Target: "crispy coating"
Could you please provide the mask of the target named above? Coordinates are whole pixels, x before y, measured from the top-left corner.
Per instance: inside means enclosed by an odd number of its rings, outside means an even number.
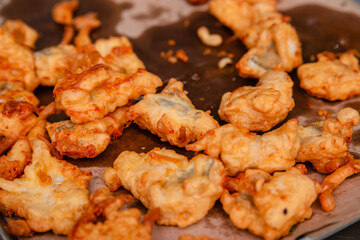
[[[23,173],[25,166],[29,163],[31,159],[32,151],[30,144],[30,142],[26,139],[28,138],[21,138],[14,144],[12,148],[7,155],[8,156],[0,156],[0,178],[2,178],[8,180],[12,180],[16,178]]]
[[[301,144],[297,157],[297,162],[302,162],[309,161],[318,172],[323,173],[330,173],[346,163],[346,159],[353,133],[353,127],[359,123],[360,117],[358,111],[349,107],[347,107],[339,111],[336,119],[331,116],[331,114],[327,114],[326,120],[315,122],[305,127],[300,126],[298,132]]]
[[[221,119],[222,119],[235,125],[247,128],[250,131],[260,131],[264,132],[269,130],[276,125],[285,119],[289,111],[291,111],[295,105],[294,101],[292,97],[293,93],[293,82],[287,73],[279,71],[269,71],[260,78],[258,84],[254,87],[247,86],[241,87],[232,92],[233,93],[228,92],[223,95],[218,112]]]
[[[133,51],[133,48],[128,38],[124,36],[118,37],[111,37],[107,39],[100,39],[96,40],[94,44],[96,49],[105,60],[106,64],[112,68],[112,70],[120,72],[129,73],[134,73],[140,68],[145,69],[143,62],[139,59]]]
[[[144,217],[142,223],[139,222],[141,214],[140,210],[136,208],[121,210],[119,209],[125,204],[131,203],[133,199],[131,195],[122,195],[115,197],[109,195],[110,190],[103,188],[101,189],[97,189],[94,194],[91,195],[90,202],[90,206],[86,213],[82,216],[67,239],[70,240],[85,240],[83,239],[92,240],[117,240],[130,239],[151,240],[152,226],[158,214],[150,212]]]
[[[127,189],[148,208],[152,210],[156,208],[160,208],[160,218],[157,223],[163,225],[176,225],[180,227],[185,227],[201,220],[213,206],[215,202],[220,196],[223,190],[223,182],[225,171],[220,161],[211,157],[201,154],[196,156],[189,161],[186,157],[178,154],[172,150],[155,148],[146,154],[126,151],[122,152],[114,162],[114,168],[107,168],[104,173],[103,177],[105,182],[112,190],[116,190],[121,184]]]
[[[97,13],[91,12],[84,15],[76,17],[74,21],[75,28],[79,31],[78,35],[75,37],[74,41],[76,46],[79,47],[87,45],[92,43],[90,36],[90,32],[94,29],[100,27],[101,23],[98,17]]]
[[[39,81],[36,77],[34,60],[32,52],[27,48],[16,42],[16,41],[11,34],[13,32],[8,32],[4,26],[0,30],[0,80],[8,82],[21,82],[27,90],[32,91],[39,85]],[[26,41],[21,39],[18,41]],[[26,39],[26,37],[23,38]]]
[[[70,116],[72,122],[76,124],[80,124],[97,119],[101,118],[114,111],[118,107],[126,105],[129,100],[138,98],[143,95],[156,92],[156,88],[163,84],[159,77],[142,69],[138,69],[136,73],[130,74],[124,74],[115,72],[102,64],[98,64],[80,73],[75,73],[70,75],[66,78],[58,80],[55,86],[54,91],[55,100],[57,109],[64,110],[68,116]]]
[[[161,93],[155,94],[148,94],[138,103],[130,108],[129,113],[129,120],[132,120],[142,128],[150,130],[154,134],[158,135],[162,141],[168,141],[170,144],[182,147],[189,143],[200,139],[208,131],[219,126],[216,120],[213,119],[208,113],[201,110],[197,110],[192,104],[190,100],[187,96],[187,92],[183,90],[183,83],[171,78],[168,84]]]
[[[292,168],[284,172],[277,172],[272,177],[263,171],[249,169],[242,173],[235,179],[229,179],[225,185],[235,185],[235,190],[232,186],[231,189],[237,191],[231,195],[226,189],[221,198],[224,210],[228,213],[233,224],[242,229],[247,229],[251,232],[262,237],[267,240],[277,239],[288,234],[291,227],[295,224],[311,217],[312,213],[311,205],[316,200],[317,196],[314,182],[296,168]]]
[[[217,238],[210,238],[206,236],[202,235],[203,236],[195,236],[187,234],[186,234],[179,236],[178,240],[221,240]]]
[[[288,23],[290,19],[277,12],[276,7],[276,1],[272,0],[212,0],[210,3],[210,12],[224,24],[233,30],[236,36],[240,38],[249,50],[240,60],[236,66],[238,68],[240,76],[245,77],[259,78],[261,75],[270,70],[281,70],[289,72],[296,67],[302,64],[302,53],[300,41],[295,29]]]
[[[115,111],[100,119],[98,119],[82,124],[74,124],[69,120],[52,123],[47,123],[46,128],[49,134],[52,144],[61,154],[74,158],[94,158],[105,150],[113,136],[113,138],[120,136],[123,130],[128,124],[126,116],[129,106],[117,108]]]
[[[344,100],[355,96],[360,95],[360,83],[359,62],[357,58],[360,54],[355,51],[351,50],[344,53],[336,54],[329,52],[325,52],[317,54],[318,62],[312,63],[307,63],[299,67],[297,73],[300,81],[300,85],[309,95],[324,99],[331,101],[340,100]]]
[[[295,158],[300,146],[300,142],[297,136],[298,123],[297,119],[291,119],[280,127],[261,136],[251,132],[244,128],[237,127],[231,124],[224,125],[216,129],[211,130],[200,140],[192,144],[186,146],[186,150],[197,151],[205,150],[208,155],[214,157],[219,157],[223,161],[228,171],[229,175],[233,176],[240,172],[250,168],[258,168],[270,172],[288,169],[295,165]]]
[[[61,24],[65,25],[69,25],[73,24],[73,12],[77,9],[79,4],[77,0],[72,0],[68,1],[63,1],[56,3],[52,10],[52,17],[55,22]]]
[[[360,172],[360,160],[356,159],[354,159],[352,155],[348,155],[348,160],[347,164],[339,168],[329,175],[324,179],[321,185],[321,191],[320,189],[319,199],[321,206],[323,210],[328,212],[333,210],[335,207],[335,202],[332,193],[346,178],[352,176],[352,175]]]
[[[51,156],[50,151],[46,144],[42,140],[36,139],[31,139],[32,152],[32,163],[25,167],[24,172],[22,176],[11,181],[0,178],[0,209],[4,214],[9,215],[14,214],[24,219],[19,222],[9,222],[11,229],[16,231],[11,233],[17,235],[28,233],[27,229],[37,232],[45,232],[51,230],[57,234],[69,234],[85,209],[89,203],[87,186],[91,178],[91,172],[87,171],[82,171],[75,166],[65,161],[59,160]]]
[[[1,28],[5,31],[5,33],[11,37],[16,43],[24,46],[30,48],[34,48],[36,42],[38,38],[38,33],[22,21],[20,20],[7,20]]]

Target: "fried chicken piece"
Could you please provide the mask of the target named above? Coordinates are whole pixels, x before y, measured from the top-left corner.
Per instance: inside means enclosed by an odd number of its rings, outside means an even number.
[[[221,202],[226,213],[228,213],[233,224],[242,229],[247,229],[251,232],[262,237],[266,240],[270,240],[277,239],[288,234],[292,226],[311,217],[312,213],[311,205],[316,200],[317,196],[314,182],[305,175],[297,168],[292,168],[284,172],[277,172],[272,176],[260,170],[255,170],[249,169],[242,173],[235,179],[228,179],[225,185],[232,185],[236,188],[231,187],[231,191],[236,191],[232,194],[226,189],[221,198]]]
[[[259,78],[261,75],[270,70],[280,70],[289,72],[293,69],[302,64],[302,53],[300,41],[295,29],[288,23],[290,19],[276,11],[276,1],[272,0],[212,0],[210,3],[210,12],[224,24],[233,30],[236,36],[242,40],[249,50],[240,60],[236,66],[238,68],[240,76],[245,77]]]
[[[179,239],[177,240],[221,240],[217,238],[210,238],[206,236],[202,235],[203,236],[193,236],[188,234],[184,234],[184,235],[179,236]]]
[[[215,202],[220,196],[223,190],[223,182],[225,174],[225,169],[220,161],[211,157],[201,154],[196,156],[189,161],[185,156],[178,154],[172,150],[155,148],[146,154],[126,151],[122,152],[114,162],[114,168],[107,168],[104,173],[103,178],[112,191],[116,190],[121,184],[128,190],[150,210],[160,207],[160,218],[157,223],[163,225],[176,225],[182,228],[201,220],[213,206]]]
[[[89,203],[87,186],[91,178],[91,172],[87,171],[82,171],[75,166],[65,161],[59,160],[51,156],[50,151],[46,144],[42,140],[36,139],[31,139],[32,153],[32,159],[31,164],[27,165],[22,176],[11,181],[0,178],[0,210],[6,215],[10,215],[14,214],[24,219],[19,222],[15,222],[9,221],[11,234],[17,235],[27,233],[26,228],[23,232],[24,226],[36,232],[45,232],[51,230],[57,234],[69,234]],[[13,232],[14,228],[17,231]]]
[[[109,195],[110,190],[103,188],[101,189],[97,189],[94,194],[91,195],[90,202],[90,206],[86,213],[82,216],[67,239],[70,240],[81,240],[85,239],[90,240],[107,240],[105,239],[113,240],[117,239],[119,240],[128,239],[151,240],[152,226],[158,216],[158,212],[153,212],[149,211],[147,215],[143,218],[142,223],[139,223],[141,212],[136,208],[121,210],[120,209],[123,205],[131,203],[133,199],[131,195],[122,195],[115,197]]]
[[[355,96],[360,95],[360,81],[359,62],[357,58],[360,54],[354,50],[351,50],[341,54],[336,54],[329,52],[325,52],[317,54],[318,62],[312,63],[306,63],[299,67],[297,72],[300,82],[300,87],[304,89],[309,95],[324,99],[331,101],[340,100],[344,100]]]
[[[35,67],[33,55],[30,49],[20,44],[21,43],[25,44],[29,44],[31,40],[29,38],[26,34],[28,30],[24,30],[25,31],[24,35],[20,34],[22,30],[20,29],[8,29],[15,26],[9,23],[0,28],[0,80],[8,82],[21,82],[27,90],[32,91],[39,85],[39,81],[36,77],[35,71]],[[17,37],[12,35],[20,35],[22,36]],[[30,28],[26,26],[25,29]],[[21,42],[19,44],[15,41]]]
[[[337,169],[331,174],[326,177],[323,181],[321,185],[321,191],[320,189],[319,199],[321,206],[323,210],[328,212],[333,210],[335,206],[335,202],[332,193],[345,179],[351,176],[360,172],[360,160],[356,159],[354,159],[352,155],[349,154],[348,157],[349,158],[347,164]]]
[[[204,150],[209,155],[216,158],[220,155],[220,157],[228,171],[229,175],[233,176],[240,172],[250,168],[258,168],[270,172],[281,170],[286,170],[295,165],[295,158],[300,146],[300,142],[297,136],[298,123],[297,119],[291,119],[280,127],[261,136],[251,132],[244,128],[238,127],[231,124],[227,124],[216,129],[210,130],[203,138],[196,142],[186,146],[186,149],[192,151],[199,151]]]
[[[118,37],[111,37],[108,39],[99,39],[95,41],[95,48],[105,60],[106,64],[111,67],[112,70],[120,72],[129,73],[135,73],[139,68],[146,69],[143,63],[137,56],[133,51],[133,47],[127,37],[123,36]]]
[[[138,69],[136,73],[130,74],[124,74],[115,72],[102,64],[98,64],[80,73],[70,75],[66,78],[58,80],[55,86],[54,91],[55,100],[57,109],[64,110],[68,116],[70,116],[72,122],[76,124],[80,124],[101,118],[114,111],[116,107],[125,106],[129,100],[138,98],[143,95],[156,92],[156,88],[162,85],[161,79],[155,75],[143,69]]]
[[[8,156],[0,156],[0,178],[2,178],[8,180],[12,180],[16,178],[23,173],[25,167],[30,161],[32,152],[30,144],[27,138],[20,138],[13,146],[12,148],[7,155]]]
[[[349,147],[353,133],[353,127],[359,123],[360,117],[358,111],[349,107],[347,107],[339,111],[336,119],[331,116],[331,114],[327,114],[326,119],[322,121],[315,122],[305,127],[299,126],[298,135],[300,139],[301,145],[297,156],[296,161],[301,162],[310,161],[317,172],[324,173],[330,173],[346,163]]]
[[[97,13],[91,12],[84,15],[76,17],[74,20],[74,23],[75,27],[79,32],[74,41],[76,46],[79,47],[87,45],[92,43],[90,36],[90,32],[94,29],[100,27],[101,23],[98,17]]]
[[[157,94],[148,94],[139,102],[130,108],[128,116],[129,116],[129,120],[133,121],[143,129],[147,129],[160,137],[162,141],[168,141],[170,144],[182,147],[189,143],[200,139],[208,131],[219,126],[216,120],[213,119],[208,113],[201,110],[197,110],[192,104],[190,99],[187,96],[187,92],[183,90],[183,83],[172,78],[162,92]]]
[[[72,25],[73,23],[73,14],[76,9],[77,9],[79,4],[77,0],[71,0],[69,1],[62,1],[56,4],[55,5],[52,10],[52,17],[55,22],[64,25]]]
[[[289,111],[291,111],[295,105],[294,101],[292,97],[293,93],[293,82],[287,73],[279,71],[269,71],[260,78],[258,84],[254,87],[247,86],[241,87],[232,92],[228,92],[223,95],[218,112],[220,118],[235,125],[241,126],[246,128],[250,131],[259,131],[266,132],[285,119]]]
[[[1,28],[5,31],[5,33],[11,37],[16,43],[29,48],[34,48],[36,42],[38,38],[38,34],[34,29],[30,27],[22,21],[20,20],[7,20]]]
[[[100,119],[98,119],[82,124],[74,124],[69,120],[52,123],[47,123],[46,128],[49,134],[52,144],[61,154],[74,158],[94,158],[106,149],[112,137],[114,138],[122,135],[122,131],[129,124],[126,117],[129,107],[118,107],[115,111]]]

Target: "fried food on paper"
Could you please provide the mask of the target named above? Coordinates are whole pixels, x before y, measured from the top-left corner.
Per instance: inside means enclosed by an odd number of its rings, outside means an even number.
[[[0,29],[0,56],[1,60],[0,65],[0,80],[8,82],[21,82],[26,90],[33,91],[39,85],[39,81],[36,76],[34,60],[32,51],[26,45],[32,46],[36,40],[32,35],[37,33],[24,23],[19,20],[13,21],[8,20]]]
[[[131,191],[135,198],[139,199],[149,210],[160,208],[160,218],[157,223],[163,225],[176,225],[180,227],[185,227],[201,220],[213,206],[223,191],[223,182],[225,174],[225,169],[220,161],[211,157],[201,154],[196,156],[189,161],[185,156],[178,154],[172,150],[155,148],[146,154],[127,151],[122,152],[115,161],[113,168],[107,168],[104,173],[103,178],[110,190],[114,191],[121,186]]]
[[[272,0],[268,1],[260,0],[212,0],[210,3],[210,12],[225,25],[232,29],[236,36],[250,49],[240,60],[237,64],[240,76],[245,77],[259,78],[261,75],[270,70],[280,70],[289,72],[293,69],[302,64],[302,53],[300,41],[295,29],[288,23],[290,19],[276,11],[276,1]]]
[[[266,132],[285,119],[289,111],[291,111],[295,105],[293,98],[293,89],[292,91],[293,82],[287,73],[279,71],[269,71],[260,78],[258,83],[255,87],[247,86],[241,87],[232,92],[228,92],[223,95],[218,112],[221,119],[222,119],[235,125],[249,129],[249,131],[259,131]]]
[[[179,236],[178,240],[221,240],[217,238],[210,238],[206,236],[202,235],[203,236],[195,236],[187,234],[186,234]]]
[[[16,215],[23,219],[19,221],[9,221],[9,230],[11,234],[17,235],[24,234],[29,235],[29,230],[36,232],[45,232],[51,230],[56,234],[69,234],[82,214],[85,210],[89,202],[88,182],[91,180],[91,172],[87,171],[82,171],[75,166],[65,161],[59,160],[50,155],[50,151],[45,142],[38,139],[31,139],[32,153],[32,159],[30,164],[25,167],[24,172],[22,176],[11,181],[0,178],[0,210],[7,216]]]
[[[335,202],[332,193],[345,179],[351,176],[360,172],[360,160],[356,159],[354,159],[352,155],[348,155],[348,163],[343,166],[334,171],[334,172],[326,177],[323,181],[321,185],[321,191],[320,189],[319,199],[321,206],[324,211],[328,212],[332,211],[335,207]]]
[[[307,63],[299,67],[297,72],[300,82],[300,87],[304,89],[309,95],[324,99],[331,101],[348,99],[358,95],[360,95],[360,76],[359,61],[357,57],[359,57],[359,53],[354,50],[350,50],[340,54],[336,54],[329,52],[325,52],[317,54],[318,62],[312,63]]]
[[[74,124],[69,120],[52,123],[47,123],[46,128],[49,134],[52,144],[61,154],[74,158],[94,158],[105,150],[110,142],[111,139],[122,135],[122,131],[128,124],[126,115],[130,107],[126,106],[117,108],[115,111],[102,118],[98,119],[82,124]]]
[[[352,108],[348,107],[339,111],[336,119],[331,116],[331,114],[326,114],[326,120],[315,122],[305,127],[300,126],[298,132],[301,144],[297,157],[298,162],[310,161],[317,172],[324,173],[330,173],[346,163],[348,154],[349,146],[352,138],[354,126],[358,125],[360,118],[358,111]]]
[[[141,60],[137,56],[133,51],[133,48],[128,38],[124,36],[118,37],[111,37],[107,39],[100,39],[96,40],[94,44],[96,49],[104,59],[106,63],[112,70],[125,73],[134,73],[140,68],[145,70],[145,66]]]
[[[32,153],[32,150],[29,142],[26,137],[19,139],[13,146],[7,155],[8,156],[0,156],[0,178],[2,178],[8,180],[12,180],[16,178],[22,174],[26,165],[30,162]]]
[[[115,197],[109,195],[110,191],[107,189],[104,188],[98,189],[90,196],[90,206],[86,213],[82,216],[71,233],[66,240],[85,240],[83,239],[92,240],[119,240],[128,239],[151,240],[152,226],[158,216],[158,212],[149,212],[143,219],[141,223],[140,222],[141,213],[139,209],[135,208],[120,210],[123,205],[131,203],[133,199],[131,195],[122,195]]]
[[[101,118],[112,112],[118,107],[125,106],[129,100],[138,98],[143,95],[156,92],[156,88],[162,85],[161,79],[155,75],[143,69],[138,69],[136,73],[130,74],[126,74],[115,72],[110,69],[106,66],[102,64],[98,64],[80,73],[74,73],[63,79],[58,80],[55,86],[54,91],[55,100],[57,109],[65,111],[73,123],[80,124]]]
[[[258,168],[270,172],[281,170],[286,170],[295,165],[295,158],[300,146],[300,142],[297,136],[298,123],[297,119],[291,119],[277,129],[271,131],[260,136],[248,131],[247,129],[235,126],[231,124],[227,124],[216,129],[211,130],[200,140],[192,144],[186,146],[186,150],[197,151],[204,150],[210,156],[215,158],[220,157],[228,171],[228,174],[232,176],[249,168]]]
[[[191,101],[187,96],[187,92],[183,90],[183,83],[171,78],[168,84],[161,93],[155,94],[148,94],[139,102],[130,108],[129,113],[129,120],[133,121],[143,129],[147,129],[160,137],[162,141],[168,141],[170,144],[182,147],[189,143],[200,139],[207,131],[219,126],[216,120],[206,112],[197,109],[192,105]]]
[[[277,172],[272,176],[262,170],[248,169],[243,173],[239,174],[237,178],[232,179],[228,179],[225,185],[230,188],[231,193],[226,189],[221,198],[221,202],[226,213],[228,213],[233,224],[241,229],[247,229],[254,234],[262,237],[266,240],[278,239],[288,234],[292,226],[311,217],[312,213],[311,205],[316,200],[317,196],[314,182],[300,171],[299,169],[294,167],[284,172]]]

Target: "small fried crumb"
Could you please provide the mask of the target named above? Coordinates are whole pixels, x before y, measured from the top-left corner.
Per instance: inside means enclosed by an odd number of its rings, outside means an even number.
[[[211,34],[208,28],[204,26],[202,26],[197,29],[197,34],[202,43],[208,46],[215,47],[219,46],[222,44],[223,40],[221,35],[217,34]]]
[[[327,111],[323,109],[319,109],[318,111],[318,115],[321,116],[325,116],[329,115],[328,111]]]
[[[204,97],[200,97],[199,100],[201,101],[205,101],[205,98]]]
[[[234,35],[232,36],[228,38],[227,38],[225,42],[228,43],[230,43],[238,39],[238,36]]]
[[[310,61],[312,61],[312,62],[316,60],[315,56],[313,55],[310,56]]]
[[[225,57],[221,59],[220,60],[218,63],[218,68],[221,69],[225,68],[226,66],[227,65],[232,63],[233,62],[231,58],[227,57]]]
[[[177,62],[177,58],[174,56],[169,56],[168,58],[168,62],[173,64]]]
[[[142,148],[141,146],[141,150],[145,150],[147,148],[143,146]]]
[[[191,77],[192,80],[197,81],[201,79],[201,78],[198,73],[194,73]]]
[[[163,51],[161,51],[160,56],[162,58],[166,58],[166,53]]]
[[[217,55],[219,57],[223,57],[227,56],[227,52],[224,50],[222,50],[218,52]]]
[[[189,20],[185,20],[184,23],[184,27],[189,27],[190,25],[190,21]]]
[[[227,57],[232,58],[236,57],[235,56],[233,53],[229,53],[228,52]]]
[[[207,48],[203,51],[203,55],[206,56],[211,54],[211,49]]]
[[[188,62],[188,57],[184,50],[182,49],[178,49],[180,50],[177,50],[176,54],[176,58],[184,62]]]
[[[307,106],[309,109],[313,109],[314,108],[313,104],[309,103],[308,102]]]
[[[176,45],[176,41],[172,39],[169,39],[171,40],[167,40],[169,41],[167,42],[169,46],[175,46]]]

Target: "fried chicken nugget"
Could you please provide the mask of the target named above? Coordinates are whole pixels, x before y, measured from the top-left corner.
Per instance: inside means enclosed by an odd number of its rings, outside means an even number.
[[[0,73],[0,80],[8,82],[21,82],[27,90],[32,91],[39,85],[39,81],[36,76],[35,71],[35,67],[34,60],[32,52],[29,48],[20,44],[32,44],[31,39],[25,34],[29,31],[30,27],[21,22],[21,26],[25,29],[20,29],[20,30],[12,25],[17,24],[20,20],[16,21],[11,23],[6,22],[4,26],[0,28]],[[16,29],[10,29],[13,27]]]
[[[347,164],[339,168],[329,175],[324,179],[321,185],[321,191],[320,189],[319,199],[321,206],[323,210],[328,212],[333,210],[335,207],[335,202],[332,193],[346,178],[351,176],[360,172],[360,160],[356,159],[354,159],[352,155],[349,154],[348,157],[349,158]]]
[[[242,229],[247,229],[251,232],[262,237],[267,240],[277,239],[288,234],[293,225],[311,217],[312,213],[311,205],[316,200],[317,196],[314,182],[300,171],[298,168],[292,168],[284,172],[277,172],[272,177],[267,173],[261,170],[257,170],[249,169],[242,173],[235,179],[230,179],[225,183],[230,186],[231,191],[236,191],[232,194],[226,189],[221,198],[221,202],[226,213],[228,213],[233,224]]]
[[[14,235],[27,234],[32,234],[28,230],[39,232],[45,232],[51,230],[57,234],[69,234],[85,209],[89,203],[87,186],[91,178],[91,172],[87,171],[82,171],[75,166],[65,161],[59,160],[51,156],[50,151],[46,144],[42,140],[36,139],[31,139],[32,153],[32,163],[25,167],[24,172],[22,176],[11,181],[0,178],[0,210],[6,215],[10,215],[14,214],[25,219],[16,222],[9,221],[8,231]]]
[[[306,63],[299,67],[297,72],[300,82],[300,87],[304,89],[309,95],[324,99],[331,101],[340,100],[344,100],[355,96],[360,95],[360,83],[359,62],[357,58],[360,54],[353,50],[351,50],[341,54],[336,54],[328,52],[325,52],[317,54],[318,62],[312,63]]]
[[[133,121],[143,129],[147,129],[160,137],[162,141],[167,141],[171,144],[176,146],[183,147],[190,142],[193,142],[200,139],[207,131],[219,126],[216,120],[213,119],[208,113],[201,110],[197,110],[192,104],[190,99],[186,96],[187,92],[183,90],[183,83],[172,78],[162,92],[157,94],[148,94],[139,102],[130,108],[128,116],[129,116],[129,120]]]
[[[242,40],[249,50],[240,60],[236,66],[238,68],[240,76],[245,77],[259,78],[261,75],[270,70],[280,70],[289,72],[293,69],[302,64],[302,53],[300,40],[295,29],[288,23],[290,19],[277,12],[276,7],[276,1],[252,0],[212,0],[210,3],[210,12],[224,24],[233,30],[236,36]]]
[[[225,93],[222,98],[218,112],[220,118],[235,125],[241,126],[253,131],[260,131],[265,132],[269,130],[280,122],[284,120],[288,114],[288,112],[292,110],[295,105],[294,101],[292,97],[293,93],[293,82],[287,73],[279,71],[269,71],[260,78],[259,81],[255,87],[245,86],[237,89],[231,93],[229,92]]]
[[[100,119],[93,120],[83,124],[74,124],[69,120],[52,123],[47,123],[46,128],[49,134],[52,144],[61,154],[74,158],[94,158],[105,150],[109,143],[112,137],[117,137],[121,135],[124,128],[127,127],[128,123],[126,116],[129,108],[130,107],[126,106],[117,108],[115,111]]]
[[[347,107],[339,111],[336,119],[331,116],[331,114],[327,114],[326,119],[322,121],[315,122],[305,127],[300,126],[298,132],[301,144],[299,151],[296,158],[296,161],[301,162],[310,161],[317,172],[324,173],[330,173],[346,163],[349,147],[353,133],[353,127],[359,123],[360,117],[358,111],[349,107]]]
[[[300,146],[300,142],[297,136],[298,123],[297,119],[291,119],[277,129],[271,131],[260,136],[250,132],[246,128],[237,127],[231,124],[227,124],[216,129],[210,130],[203,138],[196,142],[186,146],[186,149],[192,151],[199,151],[204,150],[209,155],[216,158],[220,155],[220,157],[228,171],[229,175],[233,176],[240,172],[250,168],[258,168],[270,172],[281,170],[286,170],[295,165],[295,158]]]
[[[131,203],[133,199],[131,195],[122,195],[115,197],[109,195],[110,190],[103,188],[101,189],[97,189],[94,194],[91,195],[90,202],[90,206],[86,213],[82,216],[67,239],[70,240],[85,240],[83,239],[92,240],[104,240],[108,239],[111,240],[116,239],[120,240],[127,239],[151,240],[152,225],[158,216],[158,211],[154,212],[150,212],[143,218],[142,223],[139,223],[141,212],[136,208],[122,210],[118,210],[125,204]]]
[[[80,73],[75,73],[70,75],[66,78],[58,80],[53,91],[57,109],[64,110],[68,116],[70,116],[72,122],[76,124],[80,124],[101,118],[114,111],[118,107],[125,106],[129,100],[138,98],[143,95],[156,92],[156,88],[162,85],[161,79],[155,75],[143,69],[138,69],[136,73],[130,74],[117,73],[102,64],[98,64]]]
[[[107,168],[104,173],[103,178],[108,187],[113,191],[118,189],[121,184],[127,189],[149,209],[160,208],[160,218],[157,223],[163,225],[176,225],[182,228],[201,220],[213,206],[223,191],[223,182],[225,175],[225,169],[220,161],[211,157],[201,154],[196,156],[189,161],[185,156],[178,154],[172,150],[155,148],[146,154],[126,151],[122,152],[115,161],[113,168]]]

